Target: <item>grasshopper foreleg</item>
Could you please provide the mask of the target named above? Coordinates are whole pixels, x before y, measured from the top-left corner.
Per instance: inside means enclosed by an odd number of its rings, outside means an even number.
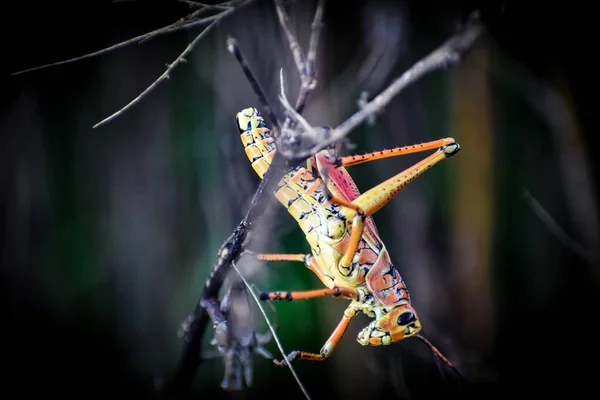
[[[336,348],[347,329],[352,318],[356,315],[356,311],[353,308],[349,307],[344,311],[344,314],[341,320],[321,349],[319,353],[313,353],[301,351],[293,351],[287,355],[287,360],[290,362],[297,358],[313,361],[320,361],[324,360],[330,356]],[[279,366],[287,366],[288,364],[285,360],[279,361],[274,359],[274,363]]]

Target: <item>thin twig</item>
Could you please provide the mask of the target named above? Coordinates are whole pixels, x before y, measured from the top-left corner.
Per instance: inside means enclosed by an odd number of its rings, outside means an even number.
[[[276,137],[279,134],[280,124],[270,104],[264,91],[258,81],[252,70],[247,62],[245,57],[241,51],[235,38],[230,37],[227,41],[227,47],[229,52],[234,55],[246,77],[250,83],[254,92],[257,96],[259,101],[265,110],[272,124],[273,129]]]
[[[427,56],[419,61],[394,81],[390,86],[368,103],[359,111],[350,117],[333,130],[329,138],[316,144],[311,148],[299,152],[293,149],[277,149],[283,156],[290,159],[295,158],[305,158],[323,149],[333,143],[343,138],[351,131],[372,115],[378,112],[388,104],[394,97],[411,84],[417,81],[425,75],[438,69],[454,64],[459,60],[461,55],[471,48],[473,44],[483,31],[483,27],[479,24],[478,20],[473,20],[466,29],[451,38]]]
[[[318,0],[318,2],[311,28],[312,29],[307,56],[305,62],[305,71],[299,71],[301,74],[301,87],[295,107],[300,114],[303,110],[309,93],[315,88],[317,83],[315,69],[315,63],[320,32],[323,25],[322,21],[324,12],[324,0]]]
[[[246,0],[239,3],[237,7],[232,7],[221,13],[199,34],[196,37],[176,59],[168,67],[154,82],[135,98],[126,105],[113,114],[94,125],[93,128],[96,128],[114,119],[126,111],[138,102],[155,88],[163,81],[169,78],[172,71],[180,64],[186,61],[185,57],[190,53],[198,42],[205,36],[224,18],[234,12],[237,8],[249,3],[254,0]],[[187,25],[189,26],[195,24],[195,22]]]
[[[311,399],[306,389],[300,380],[295,370],[288,359],[283,347],[279,339],[262,306],[260,301],[252,289],[233,261],[232,266],[246,286],[262,314],[271,332],[279,350],[288,366],[298,385],[305,396],[309,400]]]
[[[585,248],[584,246],[574,239],[569,236],[535,198],[531,194],[527,189],[523,189],[522,196],[534,213],[542,222],[546,227],[550,233],[557,237],[560,242],[566,247],[586,260],[587,262],[592,263],[594,260],[592,253]]]
[[[218,5],[200,9],[193,12],[173,23],[144,34],[135,37],[118,43],[103,49],[80,56],[65,60],[47,64],[11,73],[12,76],[26,73],[51,67],[63,65],[86,59],[95,57],[135,43],[141,43],[153,38],[164,34],[171,33],[184,29],[188,29],[215,21],[216,19],[220,18],[220,14],[200,19],[197,18],[204,12],[217,9]],[[227,9],[233,7],[228,5]]]
[[[286,120],[292,120],[296,124],[300,124],[303,129],[301,130],[293,129],[287,130],[287,134],[291,136],[300,133],[306,138],[308,138],[313,142],[317,141],[316,129],[312,128],[310,124],[306,120],[296,109],[292,107],[285,93],[283,73],[283,68],[280,71],[280,87],[281,91],[279,99],[282,104],[287,111],[287,116]]]
[[[315,70],[314,66],[316,57],[319,37],[323,23],[322,22],[324,11],[324,0],[318,1],[311,27],[311,35],[309,45],[308,55],[305,57],[296,37],[292,31],[289,18],[286,12],[281,0],[274,1],[280,24],[286,35],[301,81],[301,85],[295,107],[298,112],[302,112],[309,93],[316,87]],[[291,121],[286,120],[287,124]],[[284,122],[284,126],[288,125]]]
[[[321,29],[323,25],[324,6],[325,0],[318,0],[318,2],[311,28],[312,29],[306,61],[307,70],[306,74],[309,76],[313,76],[319,38]]]
[[[220,19],[216,19],[203,30],[186,48],[177,58],[174,62],[172,62],[164,72],[149,86],[145,90],[123,107],[108,117],[102,120],[93,126],[94,129],[118,117],[138,102],[156,87],[164,80],[168,79],[171,72],[181,63],[186,61],[185,58],[199,41],[218,23]]]
[[[281,0],[274,0],[276,9],[281,26],[286,36],[297,68],[301,75],[304,68],[304,56],[301,48],[295,35],[292,31],[290,22]]]
[[[170,28],[179,26],[184,22],[184,18],[183,18],[169,25],[160,28],[154,31],[129,39],[97,51],[80,56],[65,60],[47,64],[11,73],[11,76],[13,76],[26,73],[51,67],[68,64],[74,62],[101,55],[126,46],[147,38],[153,35],[155,36],[165,32],[164,31]]]

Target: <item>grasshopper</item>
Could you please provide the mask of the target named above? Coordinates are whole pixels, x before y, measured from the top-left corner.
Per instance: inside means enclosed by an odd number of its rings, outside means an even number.
[[[387,203],[405,186],[435,164],[458,153],[461,148],[452,137],[439,140],[360,155],[348,156],[331,160],[327,148],[308,159],[306,167],[298,166],[282,177],[274,195],[300,225],[311,248],[311,254],[253,254],[257,259],[268,261],[290,261],[303,262],[325,285],[326,289],[296,292],[292,291],[261,293],[261,300],[296,300],[328,296],[341,297],[351,301],[338,325],[318,353],[294,351],[287,356],[290,361],[296,358],[319,361],[330,357],[354,316],[361,312],[375,319],[358,334],[357,341],[362,345],[378,346],[386,345],[415,336],[428,346],[432,352],[457,373],[451,363],[420,333],[422,325],[413,306],[405,283],[391,262],[389,254],[377,231],[372,215]],[[276,150],[275,141],[260,114],[255,108],[247,108],[237,114],[236,119],[245,151],[256,173],[262,178],[269,167]],[[437,149],[434,153],[400,173],[361,194],[345,167],[384,158],[425,151]],[[285,361],[274,360],[277,365],[286,365]]]

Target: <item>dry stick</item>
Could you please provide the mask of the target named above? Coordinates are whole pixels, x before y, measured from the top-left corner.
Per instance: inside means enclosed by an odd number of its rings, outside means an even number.
[[[311,35],[309,45],[308,56],[305,57],[296,37],[292,31],[289,18],[284,8],[281,0],[274,0],[275,6],[278,16],[280,24],[286,35],[301,81],[301,86],[296,104],[296,111],[302,113],[308,94],[315,88],[316,83],[314,66],[322,22],[324,11],[324,0],[318,1],[313,21],[311,27]],[[288,124],[290,119],[285,119]]]
[[[459,60],[460,56],[468,50],[483,31],[483,27],[476,21],[472,21],[466,29],[451,38],[427,56],[419,61],[393,82],[390,86],[368,103],[358,112],[351,116],[332,131],[329,138],[320,142],[312,148],[299,152],[288,149],[278,149],[283,156],[289,159],[300,158],[305,158],[341,139],[365,120],[383,108],[398,94],[408,86],[418,80],[425,75],[438,69],[455,63]]]
[[[317,82],[315,78],[315,64],[317,47],[321,29],[323,25],[322,21],[324,12],[324,0],[318,0],[317,7],[311,27],[312,30],[307,55],[305,62],[305,71],[300,71],[302,82],[299,95],[295,107],[297,112],[302,113],[309,93],[315,88]]]
[[[268,201],[268,197],[275,188],[278,181],[288,169],[294,166],[291,162],[288,166],[282,157],[275,153],[273,162],[260,183],[254,195],[249,208],[243,220],[223,244],[219,250],[217,261],[204,285],[200,301],[196,305],[193,313],[189,316],[184,324],[184,345],[179,366],[169,385],[165,386],[166,396],[182,395],[188,390],[202,361],[200,356],[202,345],[202,339],[210,319],[214,326],[226,322],[220,310],[218,296],[221,288],[230,270],[231,263],[239,259],[244,244],[249,238],[253,224],[262,214]]]
[[[306,389],[302,383],[294,368],[292,366],[279,339],[262,306],[260,301],[252,289],[247,281],[241,273],[233,261],[232,266],[248,289],[250,293],[262,314],[265,320],[282,355],[297,383],[303,393],[308,400],[310,400],[310,397]]]
[[[207,8],[203,8],[195,11],[175,22],[169,25],[159,28],[155,30],[121,42],[100,50],[73,58],[53,63],[43,65],[15,72],[11,74],[12,76],[56,66],[67,64],[101,55],[129,45],[135,43],[141,43],[152,38],[168,33],[170,33],[185,29],[189,29],[200,25],[212,22],[219,18],[220,14],[200,19],[195,19],[204,11],[210,10]]]
[[[275,6],[281,26],[285,33],[297,68],[302,77],[303,74],[304,62],[304,57],[300,46],[294,34],[291,29],[289,18],[284,8],[281,0],[274,0]]]
[[[192,51],[195,46],[203,37],[209,33],[211,29],[217,25],[221,20],[229,15],[237,9],[232,7],[223,12],[200,33],[172,63],[168,66],[167,70],[140,94],[126,105],[116,112],[94,125],[93,128],[96,128],[114,119],[126,111],[141,100],[146,95],[159,85],[163,81],[169,78],[169,74],[180,64],[186,61],[185,57]],[[246,0],[238,5],[241,6],[249,3],[254,0]],[[191,23],[190,26],[195,23]]]
[[[280,124],[272,109],[265,93],[258,81],[252,70],[249,66],[244,56],[239,47],[236,39],[230,37],[227,41],[227,47],[229,52],[235,57],[243,71],[253,90],[257,96],[259,101],[264,108],[268,116],[275,131],[276,138],[279,134]]]
[[[218,23],[220,19],[216,19],[203,30],[186,48],[178,57],[175,61],[171,63],[165,71],[149,86],[145,90],[123,107],[108,117],[102,120],[93,126],[94,129],[116,118],[142,99],[147,94],[150,92],[164,80],[168,79],[170,74],[174,69],[177,66],[181,63],[186,61],[185,57],[202,38]]]

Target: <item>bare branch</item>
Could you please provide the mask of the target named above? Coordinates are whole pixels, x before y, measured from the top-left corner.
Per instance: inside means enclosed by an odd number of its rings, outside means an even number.
[[[171,28],[179,26],[184,22],[184,18],[183,18],[174,23],[145,34],[129,39],[106,48],[97,51],[73,58],[57,62],[31,68],[11,73],[11,76],[13,76],[47,68],[66,64],[101,55],[117,49],[134,43],[147,38],[151,36],[151,35],[156,36]]]
[[[427,56],[419,61],[394,81],[390,86],[368,103],[359,111],[335,128],[328,139],[321,141],[309,149],[299,152],[292,149],[277,149],[283,156],[290,159],[295,158],[303,159],[323,149],[333,143],[343,138],[351,131],[363,122],[386,106],[394,97],[411,84],[417,81],[425,75],[436,70],[453,64],[459,61],[461,55],[471,48],[473,44],[483,31],[482,26],[476,18],[461,32],[451,38]]]
[[[301,390],[307,399],[310,400],[310,397],[306,389],[300,380],[295,370],[292,366],[280,341],[276,334],[275,330],[269,320],[256,294],[252,289],[247,281],[233,262],[232,266],[246,286],[249,291],[267,323],[275,341],[279,350],[283,356],[283,357],[296,381]]]
[[[312,29],[307,56],[306,62],[307,70],[306,74],[309,76],[314,76],[314,67],[315,63],[319,37],[321,29],[323,25],[322,21],[324,12],[324,6],[325,0],[318,0],[318,2],[316,10],[311,28]]]
[[[241,51],[235,38],[228,38],[227,42],[227,46],[230,53],[233,54],[251,85],[260,102],[270,119],[274,129],[275,136],[278,136],[279,130],[281,126],[277,118],[272,109],[265,93],[247,62],[246,59]]]
[[[591,252],[587,250],[584,246],[574,239],[569,236],[552,217],[531,194],[528,190],[523,189],[522,196],[534,213],[543,223],[550,233],[557,237],[560,242],[566,247],[586,260],[587,262],[592,263],[594,259]]]
[[[315,71],[314,67],[321,28],[324,11],[324,0],[318,0],[313,21],[311,27],[312,30],[309,45],[308,56],[305,57],[296,37],[291,28],[289,18],[284,8],[281,0],[275,0],[275,5],[280,24],[286,35],[301,81],[301,85],[295,107],[298,112],[302,112],[308,95],[316,86]]]
[[[307,56],[305,63],[305,67],[304,71],[299,71],[301,75],[301,86],[297,101],[295,106],[297,111],[301,113],[303,111],[308,94],[315,88],[317,83],[315,71],[315,63],[319,37],[323,23],[322,22],[324,11],[324,0],[318,0],[318,2],[312,25],[312,29]]]
[[[303,75],[302,71],[304,70],[304,56],[301,48],[295,35],[292,31],[290,24],[289,18],[282,3],[282,0],[274,0],[275,6],[281,26],[285,33],[297,68],[300,74]]]
[[[303,129],[299,133],[297,129],[286,129],[286,134],[290,136],[289,139],[293,141],[294,139],[298,137],[298,133],[308,137],[312,140],[311,144],[315,142],[319,139],[317,129],[311,127],[311,126],[301,114],[292,107],[287,98],[284,87],[283,70],[282,68],[280,71],[280,78],[281,88],[280,101],[286,110],[286,121],[293,121],[294,125],[300,124]]]
[[[200,19],[199,18],[204,12],[219,9],[229,10],[232,6],[227,5],[235,2],[227,2],[219,5],[205,7],[197,10],[173,23],[144,34],[121,42],[100,50],[73,58],[43,65],[15,72],[10,75],[13,76],[51,67],[63,65],[82,60],[95,57],[135,43],[142,43],[150,39],[161,35],[210,23],[222,17],[220,14],[215,15]]]
[[[195,38],[177,58],[177,59],[170,64],[165,72],[160,76],[140,94],[126,105],[113,114],[94,125],[93,128],[96,128],[118,117],[138,102],[155,88],[163,81],[169,78],[170,73],[180,64],[186,61],[185,57],[192,51],[196,44],[206,36],[210,31],[214,27],[224,18],[234,12],[237,8],[231,7],[221,13],[199,34]],[[252,2],[254,0],[246,0],[238,3],[238,7]],[[198,23],[200,21],[196,21],[186,25],[189,27]]]
[[[219,19],[217,19],[204,29],[186,48],[178,57],[176,60],[169,65],[166,71],[141,93],[126,105],[113,114],[94,125],[93,128],[96,128],[116,118],[141,100],[146,95],[149,93],[163,81],[169,78],[169,74],[181,63],[186,61],[185,57],[189,54],[196,44],[218,23]]]

